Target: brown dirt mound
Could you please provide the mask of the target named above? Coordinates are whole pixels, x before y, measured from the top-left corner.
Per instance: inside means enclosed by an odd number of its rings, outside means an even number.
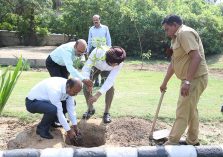
[[[110,125],[107,126],[106,132],[107,130],[106,137],[106,143],[107,145],[130,146],[134,147],[137,146],[153,145],[155,144],[151,141],[149,141],[149,133],[151,129],[152,124],[151,121],[147,121],[143,119],[126,117],[124,118],[115,119]],[[166,128],[165,126],[160,123],[158,123],[157,126],[158,129],[162,129]]]
[[[125,117],[121,118],[113,119],[113,122],[109,124],[104,124],[101,119],[91,119],[87,121],[82,120],[77,124],[82,133],[83,141],[83,147],[110,146],[131,146],[133,147],[147,145],[155,145],[154,141],[149,141],[149,133],[151,128],[152,122],[147,120],[137,118]],[[57,148],[72,147],[69,145],[65,144],[64,139],[65,131],[61,128],[52,128],[51,132],[55,139],[48,140],[36,135],[36,126],[38,122],[26,124],[14,118],[9,118],[1,117],[0,124],[0,150],[10,149],[25,148],[34,148],[38,149],[53,148]],[[223,123],[219,122],[211,122],[209,123],[202,123],[200,126],[201,133],[200,134],[202,144],[221,144],[223,139],[223,135],[221,134],[223,126]],[[156,129],[160,130],[165,128],[169,129],[172,127],[167,124],[159,121],[157,123]]]
[[[149,142],[149,133],[151,126],[151,122],[142,119],[134,118],[117,118],[119,119],[114,119],[112,123],[108,124],[104,124],[101,119],[91,119],[87,121],[82,120],[77,124],[80,129],[82,134],[83,140],[83,147],[93,147],[106,145],[113,146],[132,146],[149,145],[153,144]],[[36,134],[36,128],[37,122],[30,124],[26,124],[21,122],[17,119],[13,118],[1,118],[0,128],[0,137],[1,137],[0,141],[1,145],[0,144],[0,149],[6,149],[29,148],[43,149],[46,148],[57,148],[70,147],[70,145],[65,144],[64,140],[65,138],[65,131],[61,128],[51,128],[51,132],[54,137],[54,139],[49,140],[42,138]],[[157,128],[164,128],[164,125],[158,124]]]

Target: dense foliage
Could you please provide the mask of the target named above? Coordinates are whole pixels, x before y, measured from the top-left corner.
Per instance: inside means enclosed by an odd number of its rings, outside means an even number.
[[[71,37],[75,35],[78,38],[83,38],[87,40],[89,27],[91,27],[92,23],[91,19],[94,14],[99,14],[101,17],[101,23],[109,26],[113,45],[118,45],[123,47],[127,50],[129,55],[139,55],[145,52],[151,52],[152,56],[162,57],[166,47],[169,47],[169,41],[165,36],[164,32],[162,29],[161,22],[164,17],[169,14],[179,14],[183,19],[185,24],[193,28],[198,31],[201,37],[207,54],[221,53],[223,50],[223,12],[222,5],[215,5],[211,3],[208,3],[203,0],[119,0],[51,0],[0,0],[0,29],[16,30],[20,32],[20,36],[25,40],[27,38],[29,42],[31,37],[35,42],[35,34],[38,33],[45,35],[49,32],[54,33],[66,33]],[[55,6],[60,3],[59,7]],[[10,5],[10,2],[15,5]]]

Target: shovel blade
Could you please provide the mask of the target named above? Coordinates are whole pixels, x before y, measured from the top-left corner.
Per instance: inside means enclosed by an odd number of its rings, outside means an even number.
[[[168,137],[170,133],[171,132],[167,129],[162,129],[164,130],[161,130],[153,132],[153,139],[156,140],[162,139]]]

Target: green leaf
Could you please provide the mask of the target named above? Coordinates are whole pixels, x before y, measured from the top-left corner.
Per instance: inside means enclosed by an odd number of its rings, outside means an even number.
[[[16,84],[19,77],[20,76],[23,69],[22,55],[19,59],[15,68],[13,71],[13,74],[10,70],[9,72],[9,67],[7,67],[7,68],[1,76],[1,81],[0,92],[1,90],[0,97],[0,114],[2,113],[3,109],[4,108],[9,97],[15,85]]]

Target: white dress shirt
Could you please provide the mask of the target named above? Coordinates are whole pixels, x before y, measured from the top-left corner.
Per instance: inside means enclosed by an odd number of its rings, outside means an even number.
[[[66,79],[59,77],[50,77],[40,82],[32,88],[27,97],[31,100],[35,100],[33,99],[44,101],[48,101],[57,107],[57,116],[60,123],[66,131],[70,130],[70,127],[63,113],[63,110],[61,101],[65,101],[66,99],[66,105],[68,114],[70,119],[72,123],[72,125],[77,125],[77,121],[75,109],[74,98],[66,93],[66,85],[67,79]]]
[[[101,71],[110,71],[110,73],[102,86],[99,90],[100,93],[103,94],[107,92],[114,84],[114,82],[116,77],[123,65],[123,62],[118,65],[113,67],[108,65],[105,60],[105,57],[106,51],[110,48],[106,46],[102,46],[101,48],[95,48],[91,53],[87,61],[82,69],[82,75],[85,77],[90,79],[91,68],[94,66],[95,67]]]

